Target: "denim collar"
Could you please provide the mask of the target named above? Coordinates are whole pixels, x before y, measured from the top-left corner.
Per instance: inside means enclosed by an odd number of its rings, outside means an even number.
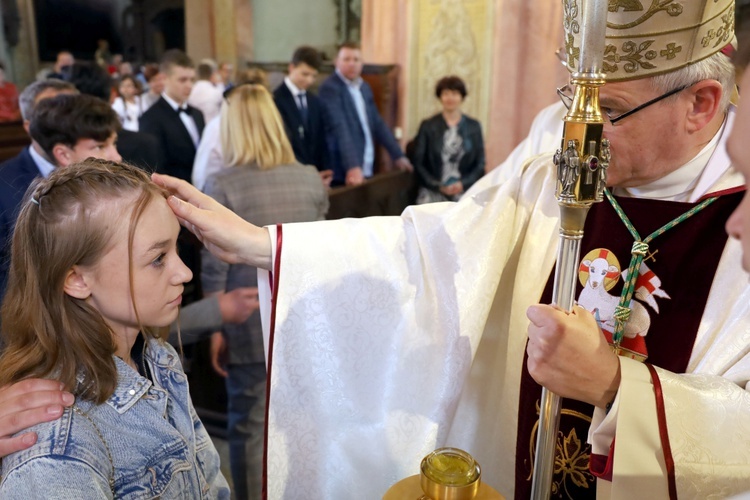
[[[125,412],[133,406],[143,395],[147,393],[153,383],[147,378],[142,376],[134,369],[117,356],[113,356],[117,370],[118,382],[115,391],[106,403],[121,414]]]
[[[121,415],[134,406],[137,401],[148,392],[150,388],[154,385],[152,381],[140,374],[120,358],[113,355],[117,373],[118,382],[114,392],[105,403],[111,407]],[[158,366],[170,369],[178,369],[178,360],[175,355],[166,350],[152,348],[154,342],[161,342],[156,339],[147,339],[144,358],[152,368],[152,373],[156,373],[153,367]],[[80,374],[79,383],[83,381]]]

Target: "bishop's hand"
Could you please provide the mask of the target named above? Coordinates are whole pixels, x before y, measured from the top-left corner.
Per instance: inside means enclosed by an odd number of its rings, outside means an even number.
[[[553,306],[545,305],[535,305],[528,308],[527,316],[531,322],[528,328],[528,370],[534,380],[556,394],[588,403],[603,408],[614,399],[620,384],[620,366],[618,358],[609,345],[591,313],[576,305],[571,313],[567,313]]]
[[[271,246],[268,231],[249,223],[210,197],[202,193],[186,181],[162,174],[152,174],[153,181],[164,188],[172,194],[167,200],[170,207],[182,225],[194,233],[209,251],[220,259],[228,263],[242,263],[269,270],[271,266]]]

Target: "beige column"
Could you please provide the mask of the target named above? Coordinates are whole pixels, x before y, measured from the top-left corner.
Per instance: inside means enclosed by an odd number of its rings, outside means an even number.
[[[402,141],[402,146],[409,139],[410,117],[407,111],[409,107],[409,84],[412,78],[411,57],[411,26],[414,2],[409,0],[362,0],[362,12],[361,41],[363,58],[366,63],[379,64],[397,64],[400,69],[398,84],[398,101],[399,105],[397,125],[404,135]]]
[[[213,36],[213,22],[212,18],[213,4],[213,0],[185,0],[185,23],[186,51],[191,57],[195,61],[205,58],[213,57],[215,52]]]
[[[9,50],[12,61],[14,76],[14,81],[20,89],[24,87],[35,80],[36,74],[40,69],[38,47],[37,43],[33,1],[31,0],[18,0],[18,8],[21,21],[19,37],[19,44],[15,47]]]
[[[252,59],[252,15],[251,0],[185,0],[186,38],[186,51],[196,61],[205,58],[211,58],[221,61],[233,62],[236,66]]]
[[[567,82],[568,74],[553,52],[563,44],[562,11],[561,2],[532,2],[525,0],[495,0],[496,8],[491,65],[492,69],[491,97],[489,104],[491,111],[488,125],[485,131],[487,150],[487,168],[491,169],[498,165],[527,134],[533,119],[540,109],[558,100],[555,89]]]

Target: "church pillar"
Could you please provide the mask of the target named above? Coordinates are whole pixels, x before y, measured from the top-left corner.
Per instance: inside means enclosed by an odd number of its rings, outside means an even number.
[[[434,94],[435,83],[442,77],[453,74],[460,76],[467,84],[469,95],[464,105],[464,111],[482,123],[486,145],[488,170],[502,161],[526,134],[535,114],[556,99],[555,87],[565,83],[567,73],[557,60],[553,52],[562,44],[562,16],[560,3],[532,2],[525,0],[362,0],[362,47],[365,62],[400,65],[401,69],[399,84],[399,124],[403,129],[405,142],[414,137],[421,121],[439,111],[440,105]]]
[[[410,44],[412,40],[410,27],[413,8],[413,2],[408,0],[362,0],[361,41],[363,59],[365,63],[378,64],[395,64],[399,66],[400,70],[398,82],[398,109],[396,137],[401,141],[403,146],[410,138],[407,132],[410,128],[408,109],[408,92],[412,73]]]
[[[563,45],[562,2],[529,2],[525,0],[494,0],[496,14],[493,29],[491,58],[488,62],[491,68],[490,97],[488,106],[491,111],[485,132],[487,155],[487,170],[496,167],[527,134],[534,117],[544,107],[558,100],[555,89],[567,83],[569,73],[562,65],[554,52]]]
[[[204,58],[212,58],[218,61],[232,62],[237,68],[246,61],[252,60],[253,53],[252,34],[252,15],[251,0],[185,0],[186,46],[186,51],[196,62]]]
[[[14,83],[21,89],[35,80],[36,74],[40,69],[33,1],[31,0],[18,0],[18,14],[20,19],[19,34],[19,40],[16,46],[8,49],[10,64]]]

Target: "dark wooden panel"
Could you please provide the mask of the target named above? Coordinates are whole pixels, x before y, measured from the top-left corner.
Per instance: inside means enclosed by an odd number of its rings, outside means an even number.
[[[415,180],[412,173],[400,171],[393,171],[377,175],[359,186],[333,188],[329,193],[330,206],[327,219],[337,219],[349,217],[360,217],[390,215],[398,215],[409,205],[414,203],[416,193]]]
[[[4,161],[17,155],[25,147],[31,142],[21,122],[14,122],[0,123],[0,162]]]

